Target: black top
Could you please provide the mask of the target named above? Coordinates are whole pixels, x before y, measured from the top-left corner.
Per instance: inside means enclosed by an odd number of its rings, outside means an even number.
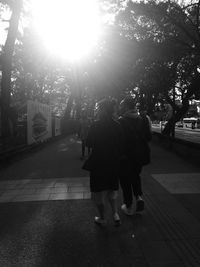
[[[92,149],[91,157],[92,161],[93,168],[97,169],[108,168],[117,168],[120,160],[120,155],[121,155],[120,151],[121,141],[121,128],[119,122],[118,122],[111,118],[106,118],[94,122],[91,126],[89,130],[88,136],[86,140],[86,145]]]
[[[123,155],[122,159],[128,161],[142,165],[147,165],[150,161],[150,149],[148,145],[149,140],[150,141],[151,137],[151,133],[149,125],[148,119],[146,120],[140,116],[136,114],[132,113],[130,113],[118,119],[122,128],[123,135],[122,150],[122,155]]]

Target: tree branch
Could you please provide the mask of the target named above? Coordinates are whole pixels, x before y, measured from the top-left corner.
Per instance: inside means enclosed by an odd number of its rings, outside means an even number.
[[[172,107],[176,112],[177,110],[178,112],[179,108],[170,97],[166,91],[164,94],[164,95],[166,99],[166,100]]]
[[[176,5],[175,8],[177,11],[181,11],[181,14],[184,18],[185,16],[196,29],[196,26],[190,18],[186,13],[183,13],[184,8],[181,8],[181,10],[178,9]]]
[[[192,98],[193,93],[194,95],[197,90],[198,90],[200,82],[200,75],[198,75],[193,81],[189,87],[188,88],[187,93],[186,93],[184,98],[183,101],[186,100],[188,100],[191,96]]]
[[[183,89],[179,86],[175,85],[175,89],[176,88],[180,90],[181,90]]]
[[[192,36],[193,35],[189,33],[183,25],[174,19],[171,15],[164,11],[163,10],[162,8],[158,7],[162,14],[165,16],[174,23],[174,25],[180,29],[181,29],[181,31],[185,33],[189,38],[189,39],[193,41],[198,48],[199,44],[196,39]]]
[[[197,3],[192,3],[194,4],[185,5],[187,6],[182,7],[182,10],[186,9],[193,6],[197,5]]]
[[[170,39],[174,42],[175,41],[180,44],[186,47],[191,51],[192,50],[196,50],[193,48],[187,43],[180,39],[174,37],[170,37]]]
[[[199,1],[197,7],[197,12],[196,21],[197,21],[196,25],[198,32],[199,30],[199,18],[200,4],[200,0]]]
[[[192,6],[196,6],[197,4],[197,14],[196,19],[197,23],[195,24],[192,20],[187,14],[182,12],[182,14],[184,16],[189,20],[192,26],[195,26],[193,27],[197,30],[197,34],[200,40],[200,37],[199,28],[199,10],[200,4],[200,0],[199,1],[199,2],[194,4],[192,4],[188,6],[187,7],[187,8]],[[182,8],[182,11],[185,9],[186,8]]]

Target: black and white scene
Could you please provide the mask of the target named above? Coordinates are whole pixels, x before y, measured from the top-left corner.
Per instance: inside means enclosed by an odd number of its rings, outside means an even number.
[[[200,84],[200,0],[0,0],[0,267],[200,267]]]

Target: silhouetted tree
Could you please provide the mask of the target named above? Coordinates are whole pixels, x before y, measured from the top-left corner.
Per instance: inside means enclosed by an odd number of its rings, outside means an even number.
[[[118,19],[118,23],[123,30],[124,36],[131,40],[136,41],[140,44],[141,50],[140,60],[134,63],[134,71],[140,67],[140,79],[136,78],[135,83],[145,96],[150,94],[148,92],[152,91],[162,94],[164,99],[172,106],[174,111],[164,131],[165,134],[170,134],[176,121],[183,117],[189,106],[189,100],[199,94],[199,88],[198,84],[200,80],[200,76],[198,70],[199,66],[200,48],[200,30],[199,17],[200,3],[193,1],[188,5],[183,2],[180,4],[176,1],[153,1],[136,3],[130,0],[125,8],[119,13]],[[181,94],[182,106],[176,105],[175,98],[177,92]],[[156,95],[153,93],[152,97]]]
[[[11,92],[11,75],[12,69],[13,55],[15,43],[18,33],[18,28],[20,17],[21,10],[22,6],[22,2],[21,0],[17,1],[12,0],[14,1],[2,1],[6,4],[8,4],[12,12],[9,24],[8,32],[6,41],[2,51],[1,58],[2,77],[1,80],[1,111],[2,133],[2,137],[5,138],[10,136],[11,135],[11,131],[9,125],[9,119],[11,116],[10,106]]]

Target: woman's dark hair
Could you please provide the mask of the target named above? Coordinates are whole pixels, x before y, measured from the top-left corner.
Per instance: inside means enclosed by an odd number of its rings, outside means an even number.
[[[97,107],[101,110],[106,112],[106,116],[107,114],[110,118],[113,115],[116,104],[116,100],[114,99],[108,98],[104,98],[106,99],[103,99],[97,103]]]
[[[134,98],[130,96],[126,96],[123,101],[122,101],[124,106],[125,106],[129,109],[135,109],[136,105],[135,99]]]

